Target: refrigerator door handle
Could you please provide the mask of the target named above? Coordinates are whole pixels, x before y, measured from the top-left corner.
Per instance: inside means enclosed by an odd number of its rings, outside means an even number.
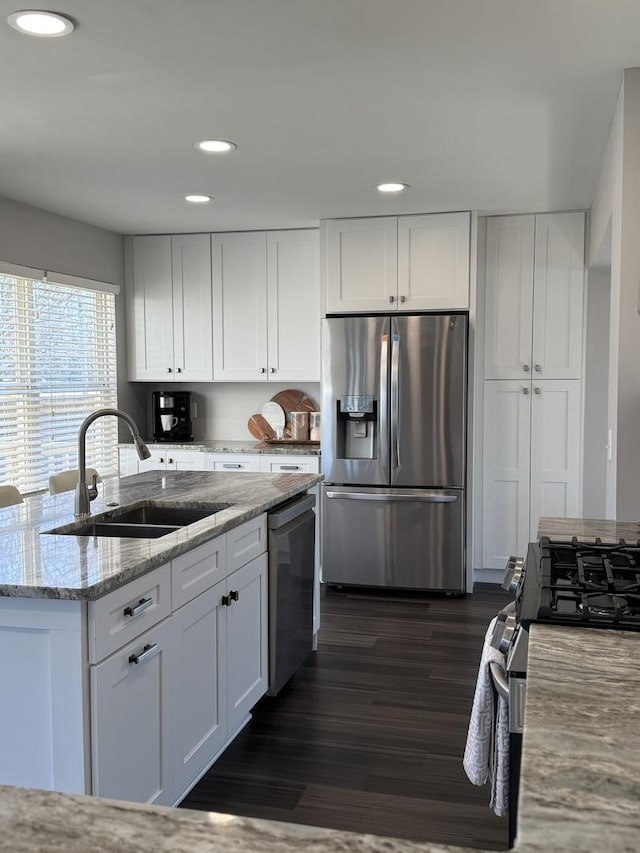
[[[391,373],[391,438],[395,462],[392,465],[394,470],[400,467],[400,414],[399,391],[399,357],[400,337],[398,333],[394,332],[392,338]]]
[[[383,467],[387,468],[387,477],[388,475],[388,439],[386,433],[384,436],[381,427],[386,424],[386,420],[388,401],[388,333],[381,334],[380,355],[380,382],[379,397],[380,403],[379,410],[377,414],[378,426],[378,443],[380,450],[380,462]]]
[[[458,499],[458,495],[452,495],[417,490],[413,491],[394,494],[386,493],[350,492],[326,491],[326,495],[327,499],[359,500],[393,502],[402,501],[413,501],[433,503],[455,503]]]

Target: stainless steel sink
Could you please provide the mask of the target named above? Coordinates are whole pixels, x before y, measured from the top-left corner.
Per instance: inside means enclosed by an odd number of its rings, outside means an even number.
[[[67,525],[46,531],[49,534],[85,536],[96,536],[134,538],[158,538],[208,517],[233,505],[228,503],[218,503],[197,507],[148,501],[140,505],[129,505]]]

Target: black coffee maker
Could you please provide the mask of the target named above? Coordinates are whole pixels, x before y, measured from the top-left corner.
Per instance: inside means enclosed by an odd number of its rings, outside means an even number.
[[[191,414],[191,392],[185,391],[154,391],[152,395],[153,413],[153,436],[156,441],[181,442],[193,441]]]

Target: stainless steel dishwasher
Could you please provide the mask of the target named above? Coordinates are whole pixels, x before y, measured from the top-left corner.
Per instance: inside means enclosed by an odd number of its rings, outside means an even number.
[[[267,515],[269,568],[269,689],[267,695],[275,696],[304,661],[312,649],[313,639],[313,612],[315,533],[314,495],[306,494],[273,508]]]

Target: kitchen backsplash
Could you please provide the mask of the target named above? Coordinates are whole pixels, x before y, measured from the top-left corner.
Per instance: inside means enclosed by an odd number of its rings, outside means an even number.
[[[231,383],[194,383],[188,386],[184,383],[166,383],[161,386],[157,384],[130,383],[129,387],[133,395],[140,399],[140,405],[144,405],[148,416],[144,430],[146,438],[151,437],[151,391],[156,390],[190,390],[198,415],[192,419],[194,440],[226,439],[231,440],[249,440],[253,439],[247,427],[248,418],[256,412],[260,412],[263,404],[279,391],[294,387],[304,392],[320,407],[320,383],[306,383],[294,382],[286,383],[264,382],[254,383],[235,382]]]

